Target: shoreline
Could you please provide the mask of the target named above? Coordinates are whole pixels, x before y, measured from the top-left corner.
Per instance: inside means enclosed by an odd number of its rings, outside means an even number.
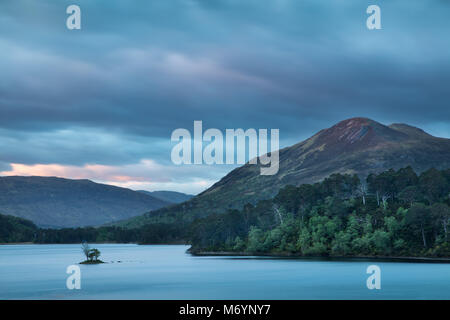
[[[30,242],[13,242],[11,243],[0,243],[0,245],[31,245],[36,243]]]
[[[236,252],[192,252],[188,250],[187,252],[193,256],[205,257],[222,256],[232,257],[238,258],[253,257],[256,259],[287,259],[310,260],[337,261],[350,261],[354,260],[365,261],[375,260],[387,262],[412,262],[435,263],[450,263],[450,258],[430,257],[422,257],[376,256],[305,256],[293,254],[288,254],[258,253]]]
[[[134,242],[125,243],[123,242],[89,242],[89,244],[94,244],[92,245],[101,244],[132,244],[144,246],[147,245],[183,245],[188,246],[187,244],[183,243],[177,243],[179,242],[173,243],[165,243],[149,244],[145,244]],[[10,243],[0,243],[0,247],[2,245],[71,245],[82,244],[80,243],[44,243],[24,242],[12,242]]]
[[[442,257],[413,257],[391,256],[305,256],[289,253],[260,253],[238,252],[226,252],[222,251],[218,252],[213,252],[203,251],[193,252],[190,247],[186,252],[189,255],[201,257],[219,257],[242,258],[269,259],[287,259],[310,260],[335,261],[350,261],[354,260],[365,261],[370,261],[377,260],[381,262],[410,262],[433,263],[450,263],[450,258]],[[68,244],[75,245],[79,243],[44,243],[22,242],[18,242],[16,243],[0,243],[0,246],[5,245],[66,245]],[[135,243],[96,242],[91,244],[133,244],[141,246],[154,245],[152,246],[163,245],[178,245],[189,246],[188,244],[178,243],[143,244]]]

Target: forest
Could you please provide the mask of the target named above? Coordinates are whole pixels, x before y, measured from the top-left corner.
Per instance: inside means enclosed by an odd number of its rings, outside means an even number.
[[[450,222],[450,170],[441,171],[433,169],[423,172],[418,176],[410,166],[397,170],[391,170],[378,174],[371,174],[362,182],[357,175],[334,174],[319,183],[283,187],[274,199],[261,201],[254,205],[246,205],[241,211],[231,210],[225,214],[209,216],[195,221],[189,228],[188,237],[192,253],[230,252],[253,254],[297,255],[302,256],[414,256],[450,257],[450,248],[448,230]]]
[[[10,216],[0,215],[0,243],[21,242],[46,243],[59,243],[106,242],[152,244],[173,243],[186,243],[192,246],[190,250],[193,254],[212,253],[266,254],[302,256],[351,256],[450,257],[449,229],[450,221],[450,170],[429,169],[418,176],[410,166],[396,171],[392,169],[378,174],[372,174],[362,181],[357,175],[334,174],[318,183],[283,187],[273,199],[259,201],[256,205],[248,204],[241,210],[231,210],[222,214],[214,214],[189,222],[181,220],[171,223],[153,223],[134,228],[112,226],[59,229],[40,229],[30,221]]]
[[[137,228],[129,229],[113,226],[73,228],[51,229],[39,228],[30,221],[16,217],[0,214],[0,243],[20,243],[27,242],[41,244],[70,244],[87,242],[92,243],[132,243],[147,244],[184,243],[185,233],[184,229],[181,225],[160,223],[147,225]]]

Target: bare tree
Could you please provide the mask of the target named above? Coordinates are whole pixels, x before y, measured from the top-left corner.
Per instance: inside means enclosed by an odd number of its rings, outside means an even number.
[[[367,189],[367,183],[363,181],[359,184],[357,191],[357,192],[362,198],[363,203],[364,207],[366,205],[366,201]]]
[[[276,214],[277,214],[280,221],[280,224],[283,224],[283,219],[281,213],[276,205],[273,205],[273,208]]]
[[[448,227],[450,224],[450,207],[443,203],[436,203],[431,207],[433,217],[435,220],[437,225],[442,224],[442,226],[444,230],[444,236],[446,243],[448,240]]]
[[[91,249],[88,243],[87,242],[83,242],[82,245],[82,250],[85,256],[86,256],[86,260],[89,260],[89,256]]]
[[[382,201],[383,209],[386,210],[387,208],[387,201],[390,197],[390,195],[388,194],[384,194],[382,197]]]

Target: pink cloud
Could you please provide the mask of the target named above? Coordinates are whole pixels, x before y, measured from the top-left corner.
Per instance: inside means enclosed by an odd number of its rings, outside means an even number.
[[[12,163],[10,163],[12,170],[0,172],[0,175],[5,176],[53,176],[74,179],[90,179],[103,181],[120,182],[141,181],[139,182],[150,181],[152,180],[148,177],[136,176],[123,174],[121,171],[125,168],[120,167],[100,165],[96,164],[92,165],[86,165],[81,167],[56,164],[39,164],[31,165]]]
[[[0,176],[52,176],[71,179],[87,179],[102,183],[138,190],[140,189],[152,191],[159,190],[168,190],[196,194],[210,187],[218,179],[212,179],[204,173],[208,172],[204,166],[176,166],[159,164],[150,159],[143,159],[139,163],[117,166],[94,164],[87,164],[82,166],[78,166],[55,164],[35,164],[31,165],[16,163],[10,163],[11,170],[4,171],[0,171]]]

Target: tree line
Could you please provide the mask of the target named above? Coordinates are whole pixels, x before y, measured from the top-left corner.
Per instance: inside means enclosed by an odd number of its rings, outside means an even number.
[[[450,170],[429,169],[418,176],[410,166],[397,171],[392,169],[378,174],[371,174],[363,181],[356,175],[334,174],[319,183],[283,187],[274,199],[261,201],[254,206],[249,204],[241,210],[230,210],[225,214],[209,216],[195,221],[189,229],[188,238],[192,246],[191,252],[235,252],[257,254],[275,254],[311,256],[450,256],[449,230],[450,218]]]
[[[129,229],[113,226],[97,227],[99,228],[90,227],[51,229],[39,228],[30,221],[15,217],[0,214],[0,243],[30,242],[40,244],[65,244],[89,242],[90,243],[128,243],[151,244],[176,243],[184,243],[185,235],[185,230],[182,225],[160,223],[147,225],[137,228]]]

